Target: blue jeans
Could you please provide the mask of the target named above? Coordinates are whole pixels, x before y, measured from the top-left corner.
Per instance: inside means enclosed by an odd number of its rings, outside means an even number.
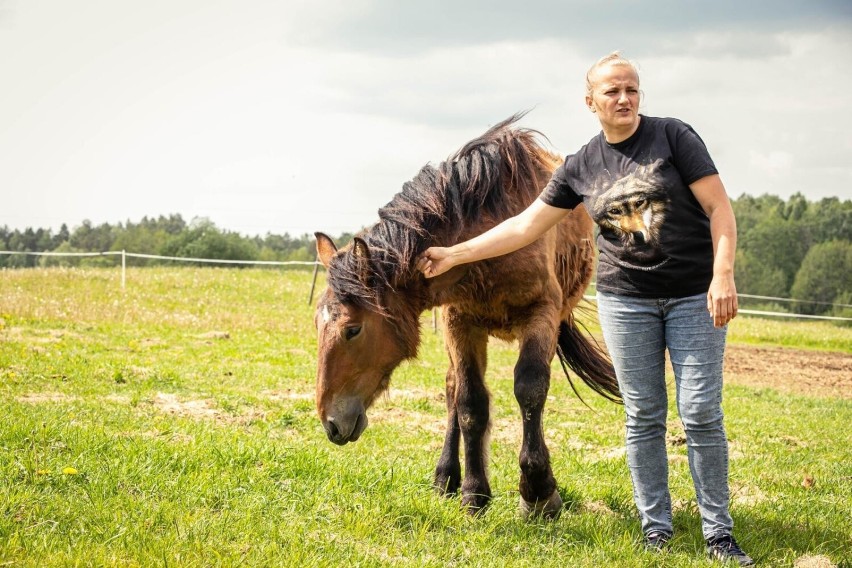
[[[728,449],[721,408],[723,359],[725,346],[726,328],[715,328],[706,307],[706,295],[667,299],[636,298],[598,292],[598,312],[606,345],[613,360],[626,412],[626,447],[634,494],[644,534],[657,530],[671,536],[673,531],[666,445],[666,427],[668,403],[665,374],[665,352],[667,348],[674,369],[677,407],[686,436],[689,466],[695,488],[704,538],[731,533],[733,525],[729,512]]]

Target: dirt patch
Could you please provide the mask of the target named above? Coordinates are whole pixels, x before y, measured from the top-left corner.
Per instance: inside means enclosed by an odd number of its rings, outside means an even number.
[[[286,389],[284,390],[264,390],[259,393],[260,395],[273,401],[302,400],[313,400],[316,395],[312,392],[300,392],[290,389]]]
[[[74,335],[64,330],[51,329],[45,330],[34,330],[27,328],[17,327],[13,327],[6,329],[0,326],[0,340],[10,341],[25,342],[32,344],[53,344],[61,342],[65,337],[74,337]]]
[[[752,507],[768,500],[766,494],[757,486],[735,481],[732,481],[730,489],[731,499],[735,504],[750,507]]]
[[[806,555],[795,560],[793,564],[794,568],[836,568],[836,566],[829,557],[818,555],[814,556]]]
[[[29,393],[15,398],[19,402],[29,404],[54,403],[62,403],[77,400],[77,398],[75,397],[60,393],[52,392],[45,392],[41,393]]]
[[[257,421],[264,420],[266,416],[265,412],[252,408],[247,408],[244,412],[236,413],[227,412],[219,407],[216,401],[211,399],[181,400],[175,394],[159,392],[152,401],[155,408],[162,412],[182,417],[186,417],[200,420],[205,419],[213,420],[226,424],[247,425]]]
[[[216,408],[214,401],[204,400],[194,400],[180,401],[175,394],[165,393],[157,393],[153,401],[155,407],[164,412],[175,415],[196,418],[215,418],[221,414],[221,411]]]
[[[582,511],[585,512],[592,513],[596,515],[611,516],[618,516],[608,505],[601,501],[591,501],[583,504],[582,507]]]
[[[230,339],[230,333],[226,331],[219,331],[215,330],[193,336],[199,339],[212,340],[225,340]]]
[[[435,402],[444,403],[445,397],[445,393],[443,389],[435,389],[417,388],[401,389],[391,386],[384,396],[391,402],[395,399],[423,399]]]
[[[443,417],[439,417],[421,412],[382,405],[370,410],[368,414],[370,424],[380,424],[385,422],[396,423],[405,423],[412,427],[427,432],[436,437],[443,437],[446,429],[446,419]]]
[[[727,345],[725,362],[725,379],[728,383],[763,388],[771,388],[787,393],[821,397],[852,399],[852,356],[843,353],[735,345]]]

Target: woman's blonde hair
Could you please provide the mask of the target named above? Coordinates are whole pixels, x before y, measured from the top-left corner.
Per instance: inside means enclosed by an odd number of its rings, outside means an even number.
[[[594,63],[589,69],[586,74],[586,87],[587,95],[591,96],[593,91],[592,77],[598,68],[608,65],[618,65],[627,66],[631,68],[635,74],[638,81],[639,75],[638,66],[632,61],[624,57],[619,49],[604,56]]]

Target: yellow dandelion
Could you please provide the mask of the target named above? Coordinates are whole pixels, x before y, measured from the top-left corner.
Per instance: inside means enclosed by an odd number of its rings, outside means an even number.
[[[37,475],[46,475],[50,474],[50,470],[44,469],[38,469],[36,472]]]
[[[62,473],[66,475],[76,475],[79,473],[77,469],[73,467],[67,467],[63,468]]]

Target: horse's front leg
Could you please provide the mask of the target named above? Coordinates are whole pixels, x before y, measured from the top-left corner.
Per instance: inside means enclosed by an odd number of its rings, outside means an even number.
[[[461,431],[459,426],[455,400],[456,386],[456,377],[452,363],[446,375],[446,403],[448,414],[447,427],[442,452],[436,467],[434,479],[434,488],[442,495],[452,495],[457,492],[461,484],[461,470],[459,458],[459,447]]]
[[[455,379],[454,396],[455,400],[454,409],[450,409],[452,426],[452,413],[455,412],[455,419],[464,443],[464,475],[461,486],[462,492],[462,504],[471,514],[476,514],[487,506],[492,496],[487,474],[488,435],[489,427],[489,394],[485,386],[484,377],[486,366],[487,332],[482,328],[466,324],[460,315],[448,309],[444,315],[447,348],[450,358],[451,374]],[[453,435],[451,431],[447,434],[451,444]]]
[[[534,329],[521,340],[520,356],[515,368],[514,377],[514,390],[521,412],[523,424],[523,437],[519,460],[521,472],[519,485],[520,495],[520,511],[523,517],[540,516],[555,518],[560,515],[562,504],[550,463],[550,458],[543,434],[542,417],[550,382],[550,362],[554,354],[555,344],[555,332],[548,327],[542,326],[537,334]]]

